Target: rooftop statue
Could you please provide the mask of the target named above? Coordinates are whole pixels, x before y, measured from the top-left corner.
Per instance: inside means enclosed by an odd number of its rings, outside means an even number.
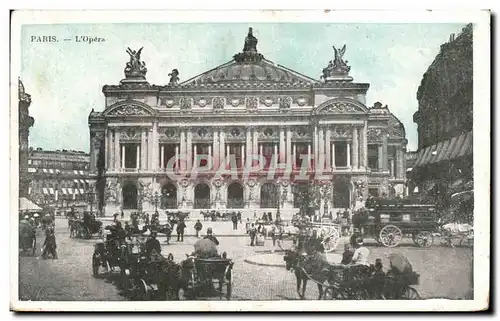
[[[145,75],[147,71],[147,69],[144,62],[143,61],[142,62],[140,57],[143,47],[142,47],[137,51],[133,50],[128,47],[126,52],[130,55],[130,60],[126,65],[125,72],[125,76],[128,78],[145,78]]]
[[[322,78],[326,79],[331,77],[347,75],[350,70],[350,66],[347,65],[347,61],[342,60],[346,50],[346,44],[340,50],[333,45],[334,53],[334,60],[330,61],[328,66],[323,69],[323,74]]]
[[[178,74],[179,76],[179,73],[177,69],[173,69],[171,73],[168,74],[169,78],[170,76],[169,84],[172,85],[176,85],[178,83],[179,79]]]
[[[243,47],[243,52],[257,52],[257,48],[256,47],[258,42],[257,38],[253,36],[253,30],[250,26],[247,37],[245,38],[244,49]]]

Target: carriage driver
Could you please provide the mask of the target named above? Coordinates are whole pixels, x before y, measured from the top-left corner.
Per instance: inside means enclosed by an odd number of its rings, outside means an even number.
[[[212,228],[208,228],[207,231],[207,235],[203,238],[205,239],[207,239],[211,240],[214,244],[218,246],[219,245],[219,241],[218,240],[213,234],[213,232]]]
[[[147,254],[150,255],[153,251],[154,250],[157,254],[161,254],[161,247],[160,243],[157,239],[157,233],[156,231],[152,231],[149,239],[148,240],[145,245]]]

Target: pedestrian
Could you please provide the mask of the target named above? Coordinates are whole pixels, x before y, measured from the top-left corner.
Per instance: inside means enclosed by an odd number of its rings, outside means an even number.
[[[121,210],[121,218],[123,221],[124,217],[124,212],[125,211]]]
[[[352,250],[350,245],[349,244],[345,244],[344,246],[344,250],[342,258],[341,264],[346,265],[351,263],[354,252]]]
[[[241,211],[238,211],[237,218],[240,224],[242,224],[242,215]]]
[[[273,221],[272,217],[272,213],[270,212],[268,212],[268,221],[271,222]]]
[[[236,214],[233,214],[231,218],[233,225],[233,230],[237,230],[238,226],[238,218]]]
[[[150,218],[149,213],[146,213],[145,218],[145,225],[149,225],[150,223]]]
[[[276,225],[273,224],[269,232],[269,236],[271,237],[273,243],[273,247],[272,248],[271,253],[274,253],[275,251],[277,236],[277,229]]]
[[[207,239],[211,240],[214,244],[218,246],[219,245],[219,241],[218,240],[213,234],[213,232],[212,228],[208,228],[207,231],[207,235],[203,238],[205,239]]]
[[[369,249],[365,247],[364,246],[363,239],[361,238],[357,238],[355,247],[356,249],[354,252],[351,263],[358,265],[370,266],[370,264],[368,261],[368,257],[370,253]]]
[[[197,220],[197,221],[194,226],[194,228],[196,232],[196,237],[199,238],[199,234],[203,227],[202,223],[199,221],[201,220]]]
[[[184,232],[185,227],[186,229],[186,225],[182,219],[177,225],[177,241],[183,242]]]
[[[172,226],[169,221],[167,221],[165,227],[166,241],[164,241],[168,244],[171,244],[168,242],[170,242],[172,231]]]
[[[53,259],[57,259],[57,254],[56,250],[57,248],[55,235],[54,231],[52,227],[48,227],[45,232],[46,236],[43,246],[43,248],[42,257],[46,260],[49,254],[51,255]]]
[[[255,241],[257,233],[257,229],[255,227],[254,223],[252,223],[250,229],[249,233],[250,235],[250,246],[255,246]]]

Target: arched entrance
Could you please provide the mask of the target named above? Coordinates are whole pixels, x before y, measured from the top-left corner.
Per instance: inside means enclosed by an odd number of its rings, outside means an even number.
[[[346,209],[350,208],[350,198],[349,181],[346,179],[338,179],[334,181],[333,206],[335,208],[341,208]]]
[[[131,182],[128,182],[123,185],[122,191],[123,209],[137,209],[138,207],[138,192],[136,184]]]
[[[227,207],[230,208],[243,208],[244,206],[244,197],[243,186],[237,182],[233,182],[228,186],[227,193]]]
[[[176,209],[177,207],[177,187],[172,183],[168,183],[164,185],[163,185],[161,189],[161,199],[160,208],[163,209]]]
[[[199,183],[201,184],[196,185],[194,192],[194,208],[197,209],[205,209],[210,208],[210,187],[208,184],[204,183]]]
[[[277,185],[273,183],[266,183],[261,186],[260,200],[260,207],[263,208],[277,208],[278,206],[278,200],[279,198]]]

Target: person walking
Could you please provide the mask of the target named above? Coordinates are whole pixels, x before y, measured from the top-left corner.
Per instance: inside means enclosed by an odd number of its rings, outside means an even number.
[[[184,232],[186,225],[182,219],[177,225],[177,241],[183,242]]]
[[[46,236],[43,246],[42,258],[46,260],[49,254],[51,255],[53,259],[58,259],[56,250],[57,248],[55,235],[54,231],[52,227],[48,227],[45,232]]]
[[[203,227],[202,223],[199,221],[201,220],[197,220],[197,221],[194,226],[194,228],[196,232],[196,237],[199,238],[199,234]]]
[[[238,218],[236,214],[233,214],[231,218],[233,225],[233,230],[237,230],[238,226]]]
[[[125,211],[121,210],[121,218],[123,221],[124,217],[124,212]]]
[[[255,246],[255,244],[257,233],[257,229],[255,227],[254,223],[252,223],[251,226],[249,233],[250,235],[250,246]]]

